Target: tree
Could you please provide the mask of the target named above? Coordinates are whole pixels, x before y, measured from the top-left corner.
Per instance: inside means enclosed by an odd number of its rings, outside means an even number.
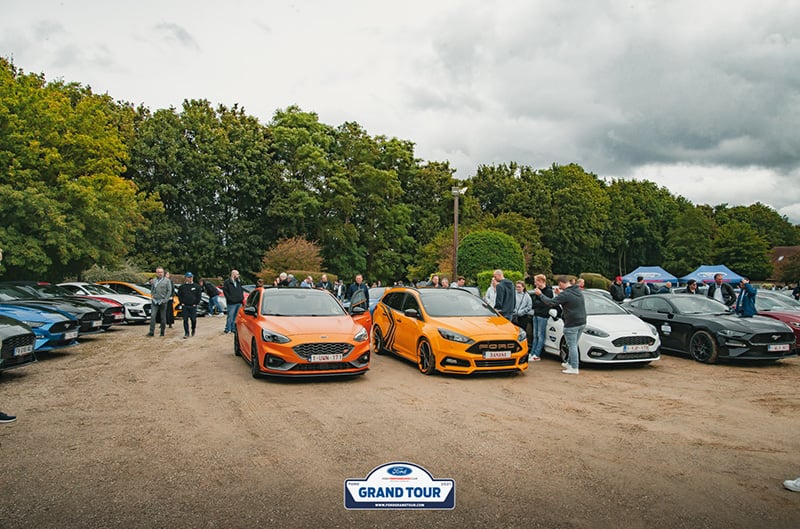
[[[668,231],[663,253],[664,257],[663,267],[680,277],[688,274],[699,266],[710,262],[714,232],[714,224],[707,212],[700,208],[690,206],[675,219],[674,224]]]
[[[146,224],[141,212],[156,209],[156,204],[139,194],[136,185],[122,177],[128,156],[125,140],[131,126],[133,113],[129,108],[112,100],[108,95],[94,95],[89,87],[63,82],[46,83],[44,75],[26,74],[4,59],[0,59],[0,165],[3,169],[0,179],[0,236],[5,254],[0,271],[6,279],[39,279],[60,280],[65,277],[74,277],[93,265],[116,265],[127,255],[134,242],[134,230]]]
[[[781,268],[779,280],[787,284],[791,283],[800,283],[800,253],[796,253],[787,259]]]
[[[791,246],[800,244],[797,228],[791,224],[785,216],[781,216],[777,211],[759,202],[747,206],[726,207],[727,205],[717,206],[715,220],[721,227],[732,221],[738,221],[747,224],[766,241],[770,247],[781,246]]]
[[[459,245],[458,252],[459,272],[470,280],[475,281],[479,272],[491,269],[499,269],[517,271],[523,275],[525,271],[525,262],[521,247],[515,239],[507,234],[491,230],[480,230],[467,234]]]
[[[725,264],[729,268],[743,276],[753,279],[762,280],[768,278],[772,271],[772,267],[769,254],[770,248],[767,242],[749,225],[738,221],[730,221],[720,229],[720,233],[713,246],[713,257],[717,263]]]
[[[262,278],[273,276],[288,270],[322,271],[322,259],[320,246],[299,236],[280,240],[264,254],[262,262],[264,268],[260,274]]]
[[[525,262],[525,275],[532,277],[538,274],[552,275],[552,255],[549,249],[542,244],[542,239],[538,224],[534,219],[525,217],[518,213],[506,213],[485,222],[485,227],[511,235],[521,246]]]

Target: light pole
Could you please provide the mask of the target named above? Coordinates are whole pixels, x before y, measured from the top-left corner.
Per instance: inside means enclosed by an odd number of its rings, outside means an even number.
[[[459,197],[467,192],[467,187],[463,187],[451,186],[451,192],[454,197],[454,228],[453,251],[453,270],[452,281],[453,283],[457,282],[458,262],[457,254],[458,242],[458,229],[459,207]]]

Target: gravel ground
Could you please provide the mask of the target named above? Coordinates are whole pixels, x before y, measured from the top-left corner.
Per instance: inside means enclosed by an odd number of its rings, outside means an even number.
[[[376,356],[366,376],[342,380],[253,380],[245,363],[232,355],[232,337],[222,334],[223,319],[201,318],[197,336],[184,341],[179,324],[164,337],[145,338],[145,326],[121,326],[60,353],[43,354],[37,364],[1,374],[0,410],[18,415],[18,422],[1,426],[0,528],[212,528],[335,527],[714,528],[799,528],[800,494],[783,490],[782,480],[800,476],[799,359],[764,365],[704,365],[673,356],[640,368],[583,368],[579,376],[561,375],[559,362],[546,359],[519,376],[424,377],[415,366],[392,357]],[[344,479],[363,479],[375,467],[394,461],[409,461],[425,467],[435,477],[456,480],[456,509],[449,511],[348,511],[343,508]]]

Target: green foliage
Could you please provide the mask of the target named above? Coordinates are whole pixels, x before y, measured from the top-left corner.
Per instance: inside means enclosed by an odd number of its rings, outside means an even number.
[[[80,279],[92,283],[105,280],[114,281],[121,281],[139,284],[146,282],[147,276],[141,273],[137,265],[127,260],[120,266],[112,269],[104,266],[94,265],[84,272]]]
[[[722,263],[735,272],[753,280],[762,280],[768,278],[772,271],[768,244],[753,228],[746,224],[738,221],[729,221],[720,231],[719,237],[715,240],[713,250],[713,257],[716,262]]]
[[[491,230],[480,230],[468,234],[460,243],[458,250],[459,273],[470,279],[476,278],[479,271],[500,269],[514,271],[523,274],[525,270],[525,262],[521,247],[515,239],[507,234]]]
[[[477,284],[481,293],[485,294],[486,291],[489,287],[494,274],[494,269],[490,270],[485,270],[477,273]],[[504,277],[515,283],[519,280],[524,280],[524,276],[522,272],[513,270],[503,270]]]
[[[688,274],[703,264],[711,261],[711,251],[714,234],[714,224],[707,211],[701,208],[689,207],[677,216],[672,227],[668,230],[665,247],[663,251],[664,255],[663,267],[680,277]]]
[[[780,270],[779,280],[787,284],[792,283],[800,283],[800,252],[787,258]]]
[[[613,282],[613,281],[598,273],[581,273],[579,277],[580,278],[584,279],[584,288],[595,288],[599,289],[608,290]]]
[[[300,236],[278,241],[275,245],[266,252],[262,260],[263,268],[258,276],[265,279],[290,270],[296,270],[300,271],[307,270],[316,271],[319,276],[322,269],[322,263],[321,250],[318,244],[308,241]]]
[[[747,224],[772,247],[777,246],[791,246],[800,244],[800,240],[797,229],[783,216],[773,209],[758,202],[747,206],[737,206],[731,207],[717,206],[715,220],[721,226],[726,226],[729,222],[738,221]]]
[[[3,170],[0,174],[0,237],[6,253],[0,271],[5,279],[39,279],[60,280],[64,277],[76,275],[93,264],[114,265],[126,255],[134,241],[133,230],[145,224],[140,211],[153,206],[138,193],[135,185],[121,177],[128,157],[125,141],[133,114],[127,108],[116,103],[108,96],[93,94],[89,88],[61,82],[46,83],[43,75],[25,74],[6,60],[0,58],[0,166]]]

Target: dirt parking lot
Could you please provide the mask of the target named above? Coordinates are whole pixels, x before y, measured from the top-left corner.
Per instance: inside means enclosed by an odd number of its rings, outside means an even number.
[[[800,528],[800,494],[783,490],[782,480],[800,476],[800,430],[798,390],[800,359],[768,365],[701,365],[684,358],[667,357],[645,368],[583,368],[579,376],[561,375],[558,361],[541,361],[523,375],[463,378],[421,375],[415,366],[391,357],[374,357],[371,371],[356,379],[312,381],[253,380],[245,363],[232,355],[232,337],[222,334],[223,319],[201,318],[197,336],[186,341],[177,327],[165,337],[146,338],[144,326],[121,327],[0,377],[0,410],[18,415],[18,422],[0,426],[0,452],[3,466],[0,490],[1,528],[348,528],[352,527],[741,528]],[[363,479],[375,467],[393,461],[409,461],[425,467],[436,478],[452,478],[456,484],[456,508],[451,511],[348,511],[343,508],[343,483],[348,478]]]

